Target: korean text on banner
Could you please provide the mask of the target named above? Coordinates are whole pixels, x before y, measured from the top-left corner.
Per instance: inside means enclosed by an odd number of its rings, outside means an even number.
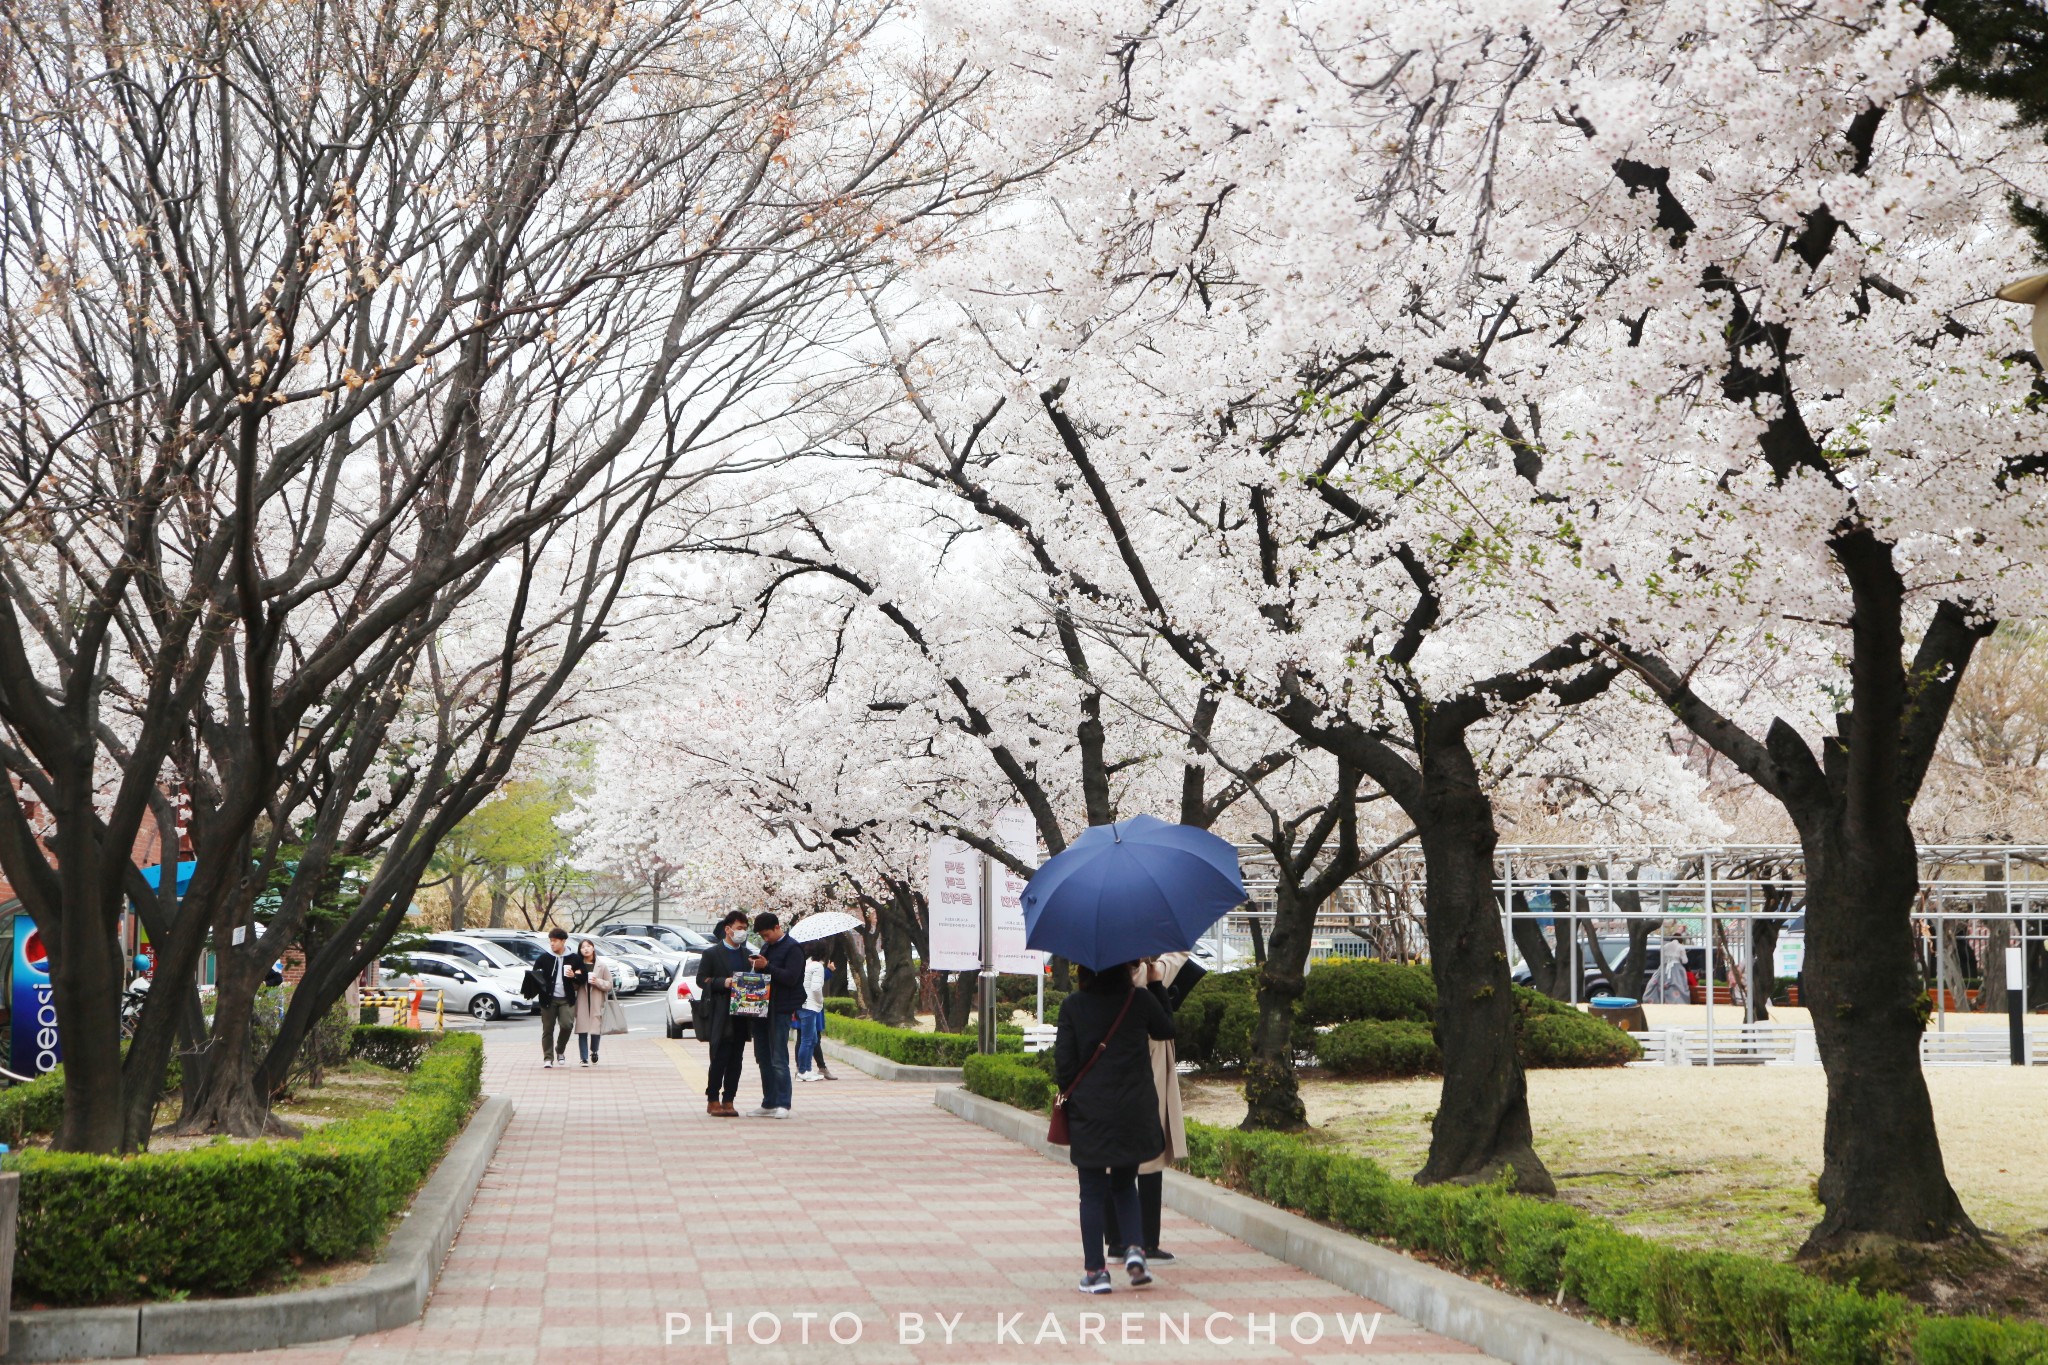
[[[939,971],[978,971],[981,967],[981,895],[983,872],[981,855],[963,843],[950,837],[935,835],[929,840],[928,904],[929,926],[929,969]]]
[[[1035,975],[1043,971],[1044,954],[1025,947],[1025,927],[1020,900],[1027,880],[1006,865],[998,865],[994,881],[997,898],[994,921],[994,954],[996,971],[1004,973]],[[997,813],[992,834],[996,842],[1027,866],[1034,867],[1040,862],[1036,827],[1028,810],[1012,806]]]

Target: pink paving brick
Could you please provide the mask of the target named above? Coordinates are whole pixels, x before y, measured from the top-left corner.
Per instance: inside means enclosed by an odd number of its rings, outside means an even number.
[[[254,1355],[160,1359],[312,1365],[585,1365],[662,1362],[678,1365],[923,1365],[927,1362],[1354,1360],[1380,1365],[1482,1365],[1488,1358],[1168,1210],[1162,1239],[1182,1256],[1149,1288],[1090,1299],[1073,1290],[1080,1263],[1072,1172],[934,1107],[929,1085],[885,1084],[842,1066],[838,1081],[797,1086],[791,1120],[713,1119],[703,1112],[703,1047],[636,1034],[610,1040],[600,1068],[540,1069],[529,1029],[502,1027],[487,1034],[485,1089],[512,1098],[516,1111],[420,1323],[371,1336]],[[1379,1314],[1369,1346],[1360,1333]]]

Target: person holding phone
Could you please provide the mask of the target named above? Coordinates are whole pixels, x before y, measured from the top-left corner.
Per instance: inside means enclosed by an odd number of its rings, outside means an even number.
[[[751,959],[751,969],[770,977],[769,1013],[753,1020],[755,1059],[764,1089],[761,1107],[748,1112],[751,1117],[789,1118],[793,1095],[789,1042],[794,1017],[804,1000],[804,946],[789,938],[777,915],[763,911],[754,919],[754,928],[763,944]]]

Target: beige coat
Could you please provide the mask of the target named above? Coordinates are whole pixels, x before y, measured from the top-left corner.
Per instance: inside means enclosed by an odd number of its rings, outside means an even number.
[[[1139,1174],[1147,1174],[1163,1170],[1174,1162],[1185,1159],[1188,1153],[1175,1045],[1172,1040],[1150,1040],[1151,1059],[1162,1127],[1167,1139],[1167,1148],[1159,1157],[1140,1165]],[[1159,961],[1165,986],[1170,984],[1187,958],[1186,954],[1161,955]]]
[[[613,988],[613,979],[608,967],[600,963],[594,969],[589,984],[575,989],[574,1031],[580,1034],[602,1034],[601,1012],[604,1000]]]

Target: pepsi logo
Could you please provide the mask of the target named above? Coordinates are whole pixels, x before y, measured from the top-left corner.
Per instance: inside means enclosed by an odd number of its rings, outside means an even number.
[[[25,964],[34,969],[47,971],[48,954],[39,931],[31,930],[23,946],[22,952]]]

